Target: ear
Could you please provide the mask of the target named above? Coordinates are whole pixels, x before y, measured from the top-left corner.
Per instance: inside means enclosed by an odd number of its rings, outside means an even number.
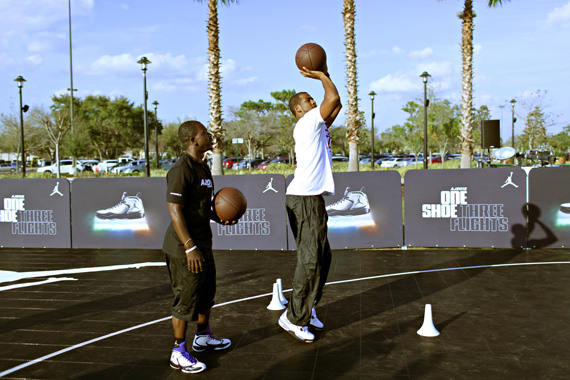
[[[295,114],[296,117],[299,113],[303,112],[302,106],[297,104],[297,105],[294,106]]]

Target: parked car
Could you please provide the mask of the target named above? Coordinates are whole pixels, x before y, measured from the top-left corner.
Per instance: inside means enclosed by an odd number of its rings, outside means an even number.
[[[112,172],[117,174],[124,173],[136,173],[145,171],[146,160],[133,160],[135,161],[131,161],[124,165],[120,166],[116,166],[111,169]]]
[[[229,157],[223,160],[223,167],[229,169],[233,167],[233,165],[237,163],[238,162],[238,158],[234,157]]]
[[[119,164],[119,160],[115,159],[110,159],[108,160],[104,160],[94,167],[94,171],[98,173],[106,172],[110,171],[110,169]]]
[[[169,170],[176,162],[179,159],[176,157],[168,159],[162,161],[161,165],[161,169],[165,170]]]
[[[399,157],[395,157],[388,160],[386,160],[381,163],[381,167],[393,168],[396,167],[402,167],[406,166],[410,164],[409,158]]]
[[[270,161],[267,161],[263,163],[259,166],[259,169],[266,170],[269,165],[274,164],[285,164],[290,165],[290,161],[289,157],[278,157]],[[293,163],[296,164],[296,161]]]
[[[94,171],[94,167],[99,164],[99,160],[91,159],[88,159],[84,160],[79,160],[77,161],[84,165],[84,170],[90,171]]]
[[[0,173],[12,173],[16,171],[16,167],[11,165],[10,163],[0,163]]]
[[[75,167],[73,167],[73,159],[65,159],[59,161],[59,172],[62,174],[75,174],[84,170],[85,166],[81,162],[77,161]],[[56,162],[48,166],[38,167],[37,172],[40,173],[58,173],[58,163]]]
[[[333,157],[332,155],[332,161],[335,162],[348,162],[350,158],[343,156],[334,155]]]

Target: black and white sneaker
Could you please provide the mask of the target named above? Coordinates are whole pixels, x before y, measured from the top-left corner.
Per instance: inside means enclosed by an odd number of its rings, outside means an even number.
[[[307,326],[299,326],[295,325],[288,320],[287,315],[287,309],[280,317],[278,321],[279,326],[289,333],[297,339],[303,342],[308,343],[312,343],[314,340],[314,335],[310,332],[308,330]]]
[[[177,346],[173,348],[170,359],[170,366],[175,369],[178,369],[185,373],[190,373],[190,374],[202,372],[206,369],[206,365],[190,355],[187,350],[186,345],[186,341]]]
[[[208,325],[208,328],[202,332],[196,334],[194,338],[192,347],[194,351],[199,352],[207,350],[222,350],[230,347],[231,343],[230,339],[218,339],[213,336],[210,332],[210,328]]]
[[[140,193],[137,193],[136,196],[127,196],[125,191],[122,196],[121,201],[116,205],[108,209],[98,210],[96,214],[97,218],[102,219],[136,219],[143,218],[145,214],[143,203],[140,197]]]

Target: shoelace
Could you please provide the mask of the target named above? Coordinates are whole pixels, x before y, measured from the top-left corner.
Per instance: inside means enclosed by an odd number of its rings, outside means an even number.
[[[345,200],[350,202],[353,203],[351,200],[346,197],[342,197],[340,200],[330,205],[329,207],[332,207],[337,205],[340,204],[345,201]]]
[[[197,360],[193,357],[186,351],[182,352],[181,351],[182,356],[186,359],[192,363],[192,365],[196,364],[197,362]]]
[[[222,342],[222,340],[220,339],[215,338],[213,335],[209,334],[208,335],[209,339],[215,341],[216,344],[221,344]]]

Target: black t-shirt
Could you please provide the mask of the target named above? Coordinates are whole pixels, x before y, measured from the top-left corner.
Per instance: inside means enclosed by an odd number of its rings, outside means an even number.
[[[205,162],[199,162],[184,152],[167,173],[167,202],[184,205],[183,210],[184,217],[191,237],[200,250],[209,251],[212,247],[212,234],[210,223],[214,185],[212,175],[209,168]],[[185,258],[184,247],[177,234],[171,222],[166,232],[163,245],[163,251],[171,256]]]

